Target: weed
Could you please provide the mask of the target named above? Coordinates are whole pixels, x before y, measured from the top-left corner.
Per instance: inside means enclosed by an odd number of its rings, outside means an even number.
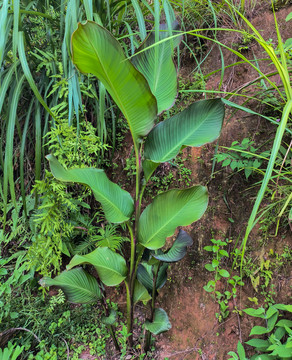
[[[228,258],[229,256],[228,252],[224,248],[228,242],[219,240],[211,239],[213,246],[205,246],[203,249],[213,254],[213,258],[212,263],[206,264],[205,267],[209,272],[215,272],[214,280],[210,280],[207,285],[203,287],[205,291],[209,292],[214,294],[217,302],[219,306],[219,312],[215,314],[219,322],[221,322],[228,317],[229,313],[229,306],[228,304],[230,299],[235,299],[237,295],[237,287],[245,285],[239,276],[235,275],[231,278],[229,272],[222,268],[222,263],[224,258]],[[227,287],[231,287],[231,291],[227,290],[223,292],[216,290],[216,286],[219,280],[223,279],[223,278],[227,279]]]
[[[237,141],[232,142],[231,147],[225,149],[229,150],[225,153],[217,153],[214,157],[217,162],[222,162],[222,167],[230,166],[233,171],[244,171],[246,179],[262,165],[264,160],[266,160],[268,155],[267,152],[262,152],[258,155],[258,150],[252,145],[255,143],[248,138],[244,138],[241,143]]]
[[[264,326],[255,326],[251,329],[250,336],[258,335],[265,336],[265,339],[257,338],[253,338],[245,343],[252,347],[258,352],[250,358],[251,360],[270,359],[287,359],[291,358],[292,352],[291,350],[292,346],[292,321],[284,318],[282,313],[292,313],[291,305],[276,304],[271,306],[266,310],[263,308],[253,309],[251,308],[243,310],[247,315],[264,320]],[[238,343],[237,352],[238,350],[238,355],[234,352],[230,352],[227,354],[233,356],[228,360],[247,360],[242,344]]]

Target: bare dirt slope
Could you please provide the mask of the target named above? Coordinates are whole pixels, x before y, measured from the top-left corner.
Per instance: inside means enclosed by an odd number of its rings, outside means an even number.
[[[195,242],[189,253],[181,263],[172,266],[167,284],[158,300],[161,299],[161,305],[168,313],[172,326],[170,331],[160,336],[158,343],[159,359],[167,358],[180,360],[187,359],[226,360],[228,351],[235,350],[238,340],[246,341],[254,320],[247,316],[240,316],[235,310],[254,306],[247,298],[257,296],[260,305],[264,304],[264,298],[254,290],[249,279],[245,279],[245,285],[240,291],[235,301],[231,300],[229,304],[230,316],[219,324],[214,313],[219,311],[217,302],[212,299],[211,295],[204,291],[203,286],[213,277],[204,267],[208,260],[202,246],[209,245],[211,238],[220,239],[230,239],[229,251],[233,248],[236,241],[242,240],[248,219],[256,193],[256,188],[248,189],[251,184],[246,182],[241,174],[230,177],[227,169],[220,171],[210,181],[214,143],[201,149],[194,149],[191,153],[190,165],[193,170],[193,183],[208,184],[210,199],[209,208],[203,219],[189,228]],[[230,146],[233,140],[241,141],[246,136],[259,143],[275,135],[275,128],[265,120],[255,116],[249,116],[241,111],[231,116],[231,111],[227,108],[227,116],[220,140],[220,145]],[[281,252],[285,245],[292,247],[291,233],[288,228],[282,229],[277,238],[268,237],[264,239],[257,227],[250,236],[250,255],[253,260],[261,256],[268,257],[270,249],[276,252]],[[259,76],[249,65],[242,64],[226,70],[222,90],[233,91]],[[273,15],[269,9],[258,8],[250,17],[253,24],[266,40],[272,39],[277,44]],[[273,280],[276,284],[274,299],[278,303],[288,303],[291,299],[292,271],[290,266],[284,273],[273,273]],[[292,36],[292,21],[286,23],[285,18],[292,10],[292,6],[281,9],[276,13],[283,41]],[[204,70],[207,73],[221,67],[221,59],[218,48],[214,47]],[[249,59],[266,57],[261,47],[252,40],[243,54]],[[218,33],[218,39],[230,47],[243,40],[233,33]],[[207,85],[208,89],[218,89],[220,74],[210,78]],[[231,64],[238,60],[234,54],[224,50],[225,65]],[[264,73],[274,71],[273,66],[267,61],[262,61],[259,66]],[[187,77],[193,69],[194,65],[188,64],[183,69],[183,75]],[[224,266],[230,270],[231,264],[227,262]],[[225,282],[218,286],[224,291]],[[272,81],[279,82],[275,76]],[[234,222],[229,222],[231,217]],[[256,107],[256,111],[262,110]]]

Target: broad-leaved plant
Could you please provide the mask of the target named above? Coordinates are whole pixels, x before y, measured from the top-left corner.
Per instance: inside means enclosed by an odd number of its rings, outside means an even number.
[[[188,246],[192,245],[192,239],[184,230],[180,230],[171,248],[162,252],[167,237],[173,236],[178,226],[188,226],[202,217],[207,207],[208,196],[206,187],[198,185],[183,189],[172,189],[156,196],[152,202],[141,212],[144,191],[148,181],[159,164],[169,161],[176,157],[181,149],[187,146],[198,147],[213,141],[219,136],[224,116],[224,107],[221,99],[204,100],[192,104],[182,112],[155,125],[156,116],[174,105],[177,92],[177,78],[176,69],[172,59],[173,49],[179,44],[180,38],[179,34],[169,38],[166,25],[160,25],[159,40],[153,32],[147,37],[131,60],[125,57],[123,50],[118,41],[105,29],[90,20],[84,24],[80,24],[72,36],[72,45],[73,61],[79,71],[95,75],[102,83],[123,114],[132,136],[136,162],[136,181],[135,198],[119,186],[111,181],[102,169],[94,168],[83,168],[65,169],[52,154],[47,156],[53,174],[59,181],[81,183],[90,187],[96,199],[103,209],[107,221],[114,224],[125,223],[128,229],[131,244],[130,257],[126,258],[119,253],[105,247],[100,247],[86,255],[75,255],[63,273],[53,279],[47,277],[40,280],[43,286],[59,285],[72,303],[104,302],[104,286],[116,286],[124,282],[127,296],[127,331],[129,335],[129,346],[132,347],[133,319],[134,305],[139,301],[150,301],[150,315],[145,324],[147,330],[145,350],[149,347],[151,335],[167,331],[171,327],[167,314],[163,309],[154,307],[157,291],[165,284],[167,277],[166,273],[169,263],[180,261],[185,255]],[[98,275],[98,280],[79,266],[85,264],[94,265]],[[107,309],[108,316],[104,319],[113,335],[112,325],[115,321],[115,313]]]

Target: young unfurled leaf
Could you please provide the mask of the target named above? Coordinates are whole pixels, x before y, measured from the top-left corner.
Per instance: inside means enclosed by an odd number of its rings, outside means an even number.
[[[172,57],[174,47],[179,45],[181,38],[179,35],[171,40],[165,41],[144,51],[143,50],[152,45],[155,44],[155,32],[151,32],[142,44],[137,50],[137,54],[131,60],[133,64],[146,78],[152,92],[157,99],[158,113],[168,109],[173,105],[177,94],[177,72]],[[165,24],[160,24],[159,40],[166,39],[168,36],[168,26]],[[173,30],[178,30],[179,27],[177,21],[173,26]]]

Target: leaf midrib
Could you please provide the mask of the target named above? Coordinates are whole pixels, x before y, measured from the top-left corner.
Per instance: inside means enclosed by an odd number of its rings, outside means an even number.
[[[167,226],[173,219],[174,218],[178,216],[178,213],[179,215],[186,206],[187,208],[187,204],[188,206],[190,202],[189,200],[179,211],[175,213],[175,215],[170,218],[166,223],[164,223],[165,225],[160,227],[159,230],[156,231],[152,236],[148,238],[149,240],[143,244],[145,244],[145,245],[149,244],[154,237],[161,232],[161,230]],[[196,194],[199,189],[197,189],[194,193],[193,195]],[[179,226],[178,224],[177,226]]]
[[[164,162],[168,160],[169,160],[169,155],[179,147],[179,148],[184,145],[187,145],[183,143],[185,142],[185,140],[189,138],[192,135],[189,135],[189,132],[186,132],[187,135],[182,138],[182,140],[177,143],[172,147],[170,149],[163,157],[163,158],[158,160],[161,162]],[[209,114],[204,117],[204,118],[193,130],[191,134],[193,135],[193,133],[199,129],[210,115],[211,114]],[[212,113],[214,112],[213,110]],[[161,130],[160,131],[161,133]]]
[[[122,212],[122,210],[112,201],[108,198],[102,194],[102,192],[96,190],[97,188],[95,187],[96,185],[91,186],[91,182],[89,180],[88,183],[79,181],[70,180],[66,180],[64,181],[71,182],[77,182],[86,185],[90,187],[94,193],[96,193],[101,196],[99,197],[105,201],[115,209],[118,213],[124,217],[124,218],[129,219],[129,216],[128,216]],[[79,172],[79,170],[86,170],[91,168],[81,168],[79,169],[68,169],[70,170],[64,169],[65,172],[71,172],[73,175],[76,170]],[[100,173],[106,176],[104,170],[100,169],[93,169],[96,170],[100,170],[99,174]],[[114,185],[116,184],[112,183],[108,178],[107,180],[112,184],[110,185]],[[74,175],[77,176],[78,178],[78,175]]]
[[[95,48],[93,45],[93,44],[88,37],[86,31],[86,36],[96,56],[100,63],[104,73],[106,76],[107,80],[110,85],[112,91],[115,95],[118,100],[118,105],[125,116],[129,125],[130,131],[134,140],[136,139],[136,135],[133,131],[133,126],[132,128],[130,118],[128,114],[128,113],[116,91],[111,81],[107,71],[105,71],[105,68],[103,63],[95,50]]]
[[[90,264],[96,267],[101,268],[105,270],[113,272],[114,274],[118,274],[120,278],[121,277],[125,278],[126,276],[125,274],[125,277],[122,273],[115,269],[107,267],[107,266],[99,264],[101,263],[96,264],[92,261],[91,260]],[[98,254],[102,261],[104,260],[103,257],[107,256],[105,255],[107,254]],[[112,262],[114,264],[116,264],[116,262],[114,258]],[[98,259],[94,259],[94,261],[98,261]],[[84,255],[83,258],[85,258]],[[85,261],[88,262],[90,261]]]

